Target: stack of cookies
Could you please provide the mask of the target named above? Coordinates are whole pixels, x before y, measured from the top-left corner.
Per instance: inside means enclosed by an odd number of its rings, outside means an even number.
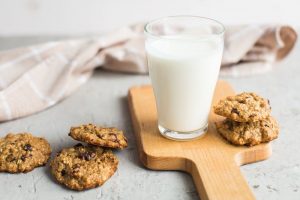
[[[57,181],[71,189],[78,190],[83,190],[93,188],[101,185],[113,175],[117,169],[118,164],[118,160],[111,150],[112,149],[124,149],[127,145],[127,140],[122,131],[115,128],[109,128],[101,127],[91,124],[87,124],[76,127],[72,127],[69,134],[72,138],[79,141],[88,143],[88,145],[83,145],[80,143],[74,146],[74,147],[62,149],[51,162],[51,171]]]
[[[219,115],[227,118],[222,121],[216,122],[216,127],[219,133],[227,140],[231,143],[237,145],[244,145],[251,146],[256,145],[262,143],[268,142],[278,137],[279,129],[278,123],[271,115],[271,108],[269,100],[263,98],[254,93],[247,93],[246,92],[233,96],[229,96],[226,98],[219,101],[214,107],[214,112]]]

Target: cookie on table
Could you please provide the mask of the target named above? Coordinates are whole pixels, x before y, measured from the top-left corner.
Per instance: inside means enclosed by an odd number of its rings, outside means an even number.
[[[36,137],[29,133],[22,133],[14,134],[10,133],[3,138],[0,138],[0,172],[6,172],[15,173],[28,172],[32,170],[37,167],[42,166],[46,164],[50,156],[51,152],[51,148],[48,142],[44,138]]]
[[[214,106],[214,112],[217,114],[238,122],[247,122],[251,121],[252,122],[261,120],[266,118],[270,115],[271,109],[270,104],[269,106],[269,101],[261,97],[254,93],[247,93],[245,92],[234,96],[230,96],[224,99],[219,101],[217,105]]]
[[[116,129],[118,128],[106,127],[99,127],[95,125],[91,124],[85,124],[87,125],[83,125],[76,127],[71,127],[69,135],[70,136],[74,139],[79,141],[98,146],[113,148],[123,149],[127,147],[127,140],[123,133],[123,131]]]
[[[109,150],[100,147],[89,145],[91,146],[84,146],[79,143],[73,147],[64,149],[56,155],[56,156],[51,162],[51,171],[54,176],[58,182],[73,190],[83,190],[93,188],[101,185],[106,181],[114,174],[117,169],[118,164],[118,160],[116,156]]]
[[[236,122],[229,119],[225,119],[224,121],[216,122],[216,127],[219,133],[227,140],[231,143],[237,145],[244,145],[253,146],[262,143],[268,142],[272,140],[277,138],[279,133],[279,127],[277,121],[272,117],[268,117],[260,121],[252,122]]]

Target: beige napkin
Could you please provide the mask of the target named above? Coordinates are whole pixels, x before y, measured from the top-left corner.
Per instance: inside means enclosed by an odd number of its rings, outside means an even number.
[[[277,26],[255,25],[249,26],[243,26],[229,27],[226,32],[225,39],[225,45],[222,63],[221,75],[236,76],[242,76],[261,73],[271,70],[275,61],[283,59],[291,50],[296,42],[297,36],[296,32],[290,26]]]
[[[96,38],[55,42],[50,42],[39,45],[0,52],[0,121],[4,121],[26,116],[45,109],[55,104],[70,94],[86,81],[91,75],[94,69],[100,66],[106,69],[121,72],[144,73],[148,72],[145,58],[143,28],[140,24],[135,26],[124,28],[109,34]],[[296,40],[297,36],[295,32],[292,28],[285,26],[260,26],[250,26],[228,27],[225,39],[225,45],[221,74],[237,76],[265,72],[270,69],[275,60],[284,58],[292,48]]]

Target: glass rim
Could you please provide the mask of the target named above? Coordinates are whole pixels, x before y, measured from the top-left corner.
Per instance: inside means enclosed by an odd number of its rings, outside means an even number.
[[[208,35],[215,36],[221,36],[224,34],[225,30],[225,26],[220,22],[214,19],[206,17],[199,16],[193,15],[173,15],[175,16],[170,16],[162,17],[152,20],[148,22],[144,25],[144,33],[149,36],[157,38],[165,38],[167,37],[163,35],[159,35],[154,33],[149,30],[149,27],[150,25],[163,20],[165,19],[180,18],[187,18],[200,19],[213,22],[221,27],[221,31],[216,32],[218,33],[212,33]]]

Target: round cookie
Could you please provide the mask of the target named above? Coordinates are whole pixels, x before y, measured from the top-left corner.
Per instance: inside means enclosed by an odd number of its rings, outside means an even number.
[[[216,127],[219,133],[227,140],[231,143],[233,144],[240,145],[246,145],[251,146],[256,145],[262,143],[268,142],[278,137],[279,129],[278,123],[277,122],[274,118],[270,117],[267,118],[256,122],[236,122],[229,119],[225,119],[224,121],[216,122]]]
[[[100,147],[92,146],[84,146],[79,143],[73,147],[64,149],[55,156],[50,165],[52,173],[58,182],[66,186],[71,189],[76,190],[83,190],[93,188],[102,185],[106,181],[114,174],[117,169],[118,164],[118,160],[116,156],[109,150],[104,149]]]
[[[128,144],[127,145],[127,140],[122,131],[115,128],[98,127],[98,126],[92,124],[88,124],[86,125],[82,125],[78,127],[71,127],[69,135],[70,136],[74,139],[80,141],[88,143],[93,145],[112,148],[124,149]]]
[[[3,172],[17,173],[24,172],[28,172],[32,170],[37,167],[42,166],[46,164],[49,158],[51,153],[51,149],[49,144],[44,138],[36,137],[28,133],[24,133],[14,134],[10,133],[3,138],[0,138],[0,171]]]
[[[254,93],[247,93],[245,92],[234,96],[230,96],[225,99],[219,101],[217,105],[214,106],[214,112],[219,115],[223,116],[230,119],[234,121],[241,122],[258,121],[268,117],[270,115],[271,109],[270,104],[269,106],[269,101],[259,96]]]

